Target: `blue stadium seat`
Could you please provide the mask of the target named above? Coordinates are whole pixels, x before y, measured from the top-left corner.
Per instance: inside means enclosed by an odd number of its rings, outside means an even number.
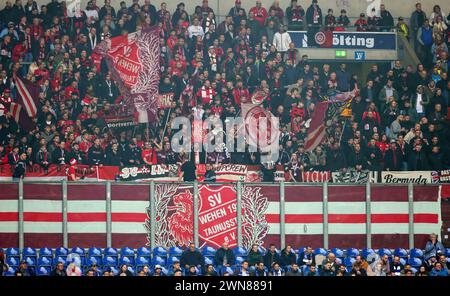
[[[136,274],[135,269],[133,266],[128,266],[127,268],[134,276]]]
[[[234,275],[234,272],[232,268],[228,267],[223,267],[220,272],[220,275],[222,275],[226,272],[227,272],[231,275]]]
[[[331,252],[335,254],[337,256],[335,257],[342,258],[344,257],[344,253],[343,250],[342,250],[338,248],[334,248],[330,250],[332,251]]]
[[[342,257],[336,257],[336,260],[337,264],[341,265],[343,261],[344,258]]]
[[[102,266],[102,258],[98,256],[90,256],[87,258],[86,265],[89,266],[93,264],[95,264],[99,266]]]
[[[53,252],[50,248],[44,247],[39,250],[39,257],[48,257],[52,258],[53,256]]]
[[[134,249],[127,247],[123,247],[125,248],[121,248],[120,254],[122,255],[120,256],[134,257],[135,253],[134,254]]]
[[[358,249],[354,248],[348,248],[346,251],[346,256],[349,257],[355,257],[359,255],[360,254]]]
[[[401,257],[400,258],[400,263],[403,265],[405,265],[407,262],[405,258]]]
[[[23,256],[26,257],[35,257],[36,259],[37,255],[36,249],[28,247],[23,249]]]
[[[214,262],[213,258],[209,257],[203,257],[205,258],[204,263],[205,261],[205,265],[212,264],[214,264]]]
[[[5,253],[6,255],[6,257],[16,257],[20,258],[20,252],[18,248],[7,248]]]
[[[180,258],[175,256],[169,256],[167,263],[167,266],[172,266],[174,262],[180,262]]]
[[[118,264],[118,257],[112,256],[105,256],[103,259],[103,266],[117,266]]]
[[[153,266],[158,265],[165,266],[166,264],[166,258],[159,256],[154,256],[152,260],[152,264],[151,265]]]
[[[306,247],[302,247],[300,248],[295,250],[296,253],[299,254],[305,251],[306,249]]]
[[[240,256],[236,256],[235,263],[236,265],[240,266],[245,260],[244,258]]]
[[[416,257],[411,257],[408,261],[408,262],[412,267],[419,268],[422,264],[422,260]]]
[[[445,251],[445,253],[446,257],[450,257],[450,248],[446,248]]]
[[[202,248],[202,252],[203,256],[212,257],[214,257],[216,253],[216,249],[215,248],[208,246],[206,246]]]
[[[416,268],[412,267],[411,266],[411,270],[414,274],[417,273],[418,270]]]
[[[137,251],[137,256],[142,257],[149,257],[151,256],[151,252],[150,249],[149,249],[145,247],[140,247]]]
[[[109,270],[116,276],[118,275],[119,269],[116,267],[112,266],[108,268],[110,269]]]
[[[61,248],[56,248],[55,253],[55,257],[68,256],[69,252],[67,248],[59,247]]]
[[[14,255],[14,257],[8,256],[6,259],[6,264],[10,265],[8,266],[12,266],[16,267],[20,265],[20,261],[19,257],[15,257]]]
[[[102,250],[100,248],[92,247],[88,249],[88,256],[102,257]]]
[[[246,249],[242,247],[237,247],[233,249],[233,250],[235,256],[246,257],[248,253]]]
[[[384,248],[380,248],[378,251],[378,255],[381,256],[387,255],[390,256],[392,255],[392,252],[388,249]]]
[[[37,270],[36,274],[39,276],[49,276],[51,271],[51,268],[48,266],[40,266]]]
[[[423,251],[421,249],[415,248],[410,250],[410,258],[423,258]]]
[[[167,257],[167,249],[166,249],[162,247],[157,247],[153,249],[153,255],[156,256],[163,257]]]
[[[52,258],[47,256],[41,256],[40,258],[39,256],[38,262],[38,266],[52,266]]]
[[[119,265],[125,264],[133,266],[135,265],[135,260],[133,256],[121,256],[120,260],[119,261]]]
[[[37,261],[36,257],[26,257],[25,261],[26,261],[29,267],[36,267],[36,263]]]
[[[346,267],[352,267],[353,263],[357,260],[353,257],[347,257],[344,259],[344,263]]]
[[[161,271],[164,275],[168,275],[169,272],[167,268],[163,267],[162,266]]]
[[[183,251],[184,250],[179,247],[173,247],[169,248],[169,256],[172,257],[172,256],[179,257],[182,255]]]
[[[53,260],[53,267],[55,267],[59,261],[60,262],[61,262],[65,265],[63,266],[67,266],[66,256],[57,256],[59,257],[55,257]]]
[[[314,255],[323,254],[321,255],[327,256],[328,253],[326,249],[322,248],[316,248],[313,252]]]
[[[74,253],[84,257],[85,255],[85,250],[79,247],[73,247],[71,251],[71,253]]]
[[[396,250],[395,248],[394,255],[397,256],[398,256],[402,258],[406,258],[408,257],[408,253],[405,249],[401,248],[397,248]]]
[[[366,257],[370,254],[374,254],[376,252],[372,249],[370,248],[366,248],[362,250],[361,254],[363,258],[368,258]]]
[[[141,256],[137,257],[136,261],[136,265],[139,266],[150,265],[150,257],[144,256]]]
[[[263,257],[265,255],[267,251],[264,247],[260,246],[259,245],[258,250],[261,254]]]
[[[10,266],[6,272],[3,274],[6,276],[14,276],[15,274],[15,270],[17,269]]]
[[[118,257],[119,254],[116,248],[108,247],[110,248],[105,248],[104,253],[103,251],[104,255],[105,256],[114,257]]]

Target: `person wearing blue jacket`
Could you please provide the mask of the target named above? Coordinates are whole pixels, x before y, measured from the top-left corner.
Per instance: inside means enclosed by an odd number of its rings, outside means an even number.
[[[440,262],[437,262],[432,270],[430,271],[429,276],[448,276],[448,272],[445,270]]]
[[[441,254],[445,253],[445,249],[442,243],[438,241],[438,235],[434,233],[432,233],[425,247],[424,258],[426,260],[428,260],[432,257],[437,257]]]

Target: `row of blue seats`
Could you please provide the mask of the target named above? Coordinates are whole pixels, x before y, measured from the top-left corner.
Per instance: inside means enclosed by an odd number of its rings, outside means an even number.
[[[66,248],[56,248],[54,251],[49,248],[41,248],[38,252],[35,248],[23,248],[22,258],[35,257],[49,257],[54,258],[67,256],[72,253],[88,258],[93,257],[149,257],[154,256],[165,257],[182,256],[183,249],[177,247],[173,247],[168,249],[161,247],[157,247],[152,250],[145,247],[138,248],[137,250],[127,247],[121,248],[120,251],[116,248],[107,248],[103,249],[94,247],[87,250],[77,247],[75,247],[70,250]],[[409,250],[398,248],[393,251],[384,248],[376,250],[370,249],[362,249],[361,251],[355,248],[351,248],[344,250],[338,248],[334,248],[329,251],[323,248],[318,248],[314,250],[314,255],[321,254],[326,256],[330,252],[334,253],[338,258],[362,256],[365,258],[369,255],[376,253],[381,256],[385,254],[389,256],[395,255],[404,258],[412,257],[413,258],[423,258],[423,251],[417,248]],[[21,257],[19,248],[9,248],[5,250],[6,257]],[[216,249],[208,246],[201,248],[202,255],[211,257],[215,255]],[[236,256],[247,256],[248,250],[241,247],[232,249]],[[303,252],[306,248],[292,249],[297,254]],[[259,247],[259,251],[264,255],[266,251],[263,247]],[[450,247],[446,251],[446,256],[450,257]],[[277,250],[278,254],[282,251]]]

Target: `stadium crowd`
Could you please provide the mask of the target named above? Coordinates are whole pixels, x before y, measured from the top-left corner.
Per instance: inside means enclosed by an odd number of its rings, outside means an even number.
[[[201,119],[214,114],[223,118],[240,115],[240,102],[249,101],[256,90],[264,90],[269,94],[262,103],[281,121],[280,156],[277,162],[293,172],[292,179],[299,181],[303,170],[437,170],[450,166],[449,133],[447,118],[450,90],[448,49],[450,17],[438,6],[425,13],[418,2],[408,25],[400,16],[396,25],[391,14],[383,4],[379,16],[363,14],[352,24],[343,9],[338,17],[331,9],[325,14],[317,0],[293,1],[290,7],[280,7],[278,0],[265,9],[258,0],[247,12],[238,0],[223,21],[219,23],[213,10],[205,0],[193,10],[180,2],[175,11],[168,11],[166,3],[157,8],[148,0],[121,1],[120,7],[112,7],[109,0],[102,5],[93,0],[79,14],[68,11],[64,1],[54,0],[40,7],[32,0],[7,0],[0,13],[0,91],[3,108],[0,118],[0,164],[7,163],[14,167],[20,162],[28,167],[39,166],[47,170],[50,164],[67,164],[73,158],[80,164],[95,165],[132,166],[146,164],[179,164],[187,155],[172,152],[170,140],[175,131],[165,125],[178,115]],[[133,32],[151,24],[161,27],[161,70],[160,93],[174,93],[175,102],[172,109],[159,109],[160,120],[150,125],[148,136],[144,125],[122,129],[108,129],[105,117],[119,115],[116,107],[124,100],[108,69],[97,72],[91,58],[94,47],[106,38]],[[422,63],[418,65],[403,65],[397,60],[386,73],[374,63],[367,77],[358,77],[347,70],[347,64],[341,63],[336,68],[300,57],[286,30],[309,30],[317,25],[327,30],[380,31],[398,30],[413,44]],[[351,117],[335,116],[327,127],[327,134],[322,144],[310,153],[305,151],[305,140],[308,134],[307,125],[318,103],[331,91],[350,92],[357,88],[360,94],[350,103]],[[8,104],[15,100],[16,92],[13,72],[40,85],[40,108],[36,117],[36,129],[27,133],[22,130],[8,111]],[[234,163],[260,165],[258,153],[218,150],[198,158],[200,163]]]
[[[409,251],[399,248],[392,252],[388,249],[381,249],[376,252],[371,249],[358,250],[350,248],[345,251],[338,249],[327,250],[320,248],[314,250],[309,246],[296,250],[291,245],[287,245],[283,250],[277,250],[273,244],[266,250],[255,244],[248,251],[242,248],[231,249],[226,241],[218,250],[210,247],[205,247],[200,250],[192,243],[183,250],[172,248],[167,261],[167,250],[159,248],[154,249],[152,264],[145,263],[150,259],[150,251],[145,248],[138,249],[137,259],[134,258],[135,250],[126,248],[125,252],[121,251],[121,257],[119,261],[118,250],[104,250],[106,260],[89,259],[87,263],[82,257],[86,255],[85,250],[78,248],[72,250],[78,256],[65,256],[55,257],[52,267],[51,260],[52,251],[48,249],[40,257],[50,255],[50,261],[39,260],[41,264],[36,272],[36,266],[30,266],[29,262],[34,265],[37,260],[22,260],[15,269],[5,263],[2,251],[0,251],[0,276],[2,269],[10,276],[32,276],[36,275],[65,276],[216,276],[220,275],[225,276],[450,276],[450,253],[444,247],[435,234],[431,234],[424,251],[415,249]],[[148,257],[144,256],[142,249],[146,250]]]

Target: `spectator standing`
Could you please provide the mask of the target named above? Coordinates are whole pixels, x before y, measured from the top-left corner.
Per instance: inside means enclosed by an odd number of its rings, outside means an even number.
[[[306,16],[306,20],[308,28],[307,30],[308,32],[308,46],[316,46],[315,37],[316,34],[320,29],[323,24],[323,18],[322,11],[318,4],[318,0],[313,0],[311,6],[307,9]]]
[[[275,33],[274,36],[273,40],[273,44],[277,50],[279,52],[283,55],[287,52],[292,41],[290,35],[287,31],[286,32],[287,28],[286,26],[280,26],[279,32]]]
[[[268,16],[267,10],[263,7],[262,6],[262,2],[259,0],[256,1],[256,6],[253,7],[249,10],[249,14],[251,11],[254,15],[255,19],[259,22],[261,26],[265,26],[265,22]]]
[[[428,242],[426,243],[424,255],[424,259],[427,260],[432,257],[434,256],[435,257],[445,252],[445,249],[443,245],[438,239],[438,235],[433,233],[431,233]]]
[[[19,160],[14,168],[13,176],[13,181],[17,181],[24,178],[27,166],[27,154],[25,153],[21,153],[19,159]]]
[[[418,48],[418,43],[416,39],[417,33],[420,27],[422,27],[426,19],[426,15],[424,11],[423,12],[421,3],[416,3],[416,8],[414,12],[412,14],[410,19],[411,35],[414,37],[410,39],[414,42],[414,48],[416,52],[418,51],[419,47]]]
[[[298,5],[298,1],[296,0],[291,0],[291,4],[286,10],[286,15],[288,23],[288,29],[294,31],[299,31],[304,29],[304,22],[305,12],[301,5]]]
[[[380,30],[383,32],[387,32],[391,30],[394,26],[394,21],[393,17],[389,11],[387,10],[386,9],[384,4],[381,4],[380,7],[380,18],[379,22]]]

